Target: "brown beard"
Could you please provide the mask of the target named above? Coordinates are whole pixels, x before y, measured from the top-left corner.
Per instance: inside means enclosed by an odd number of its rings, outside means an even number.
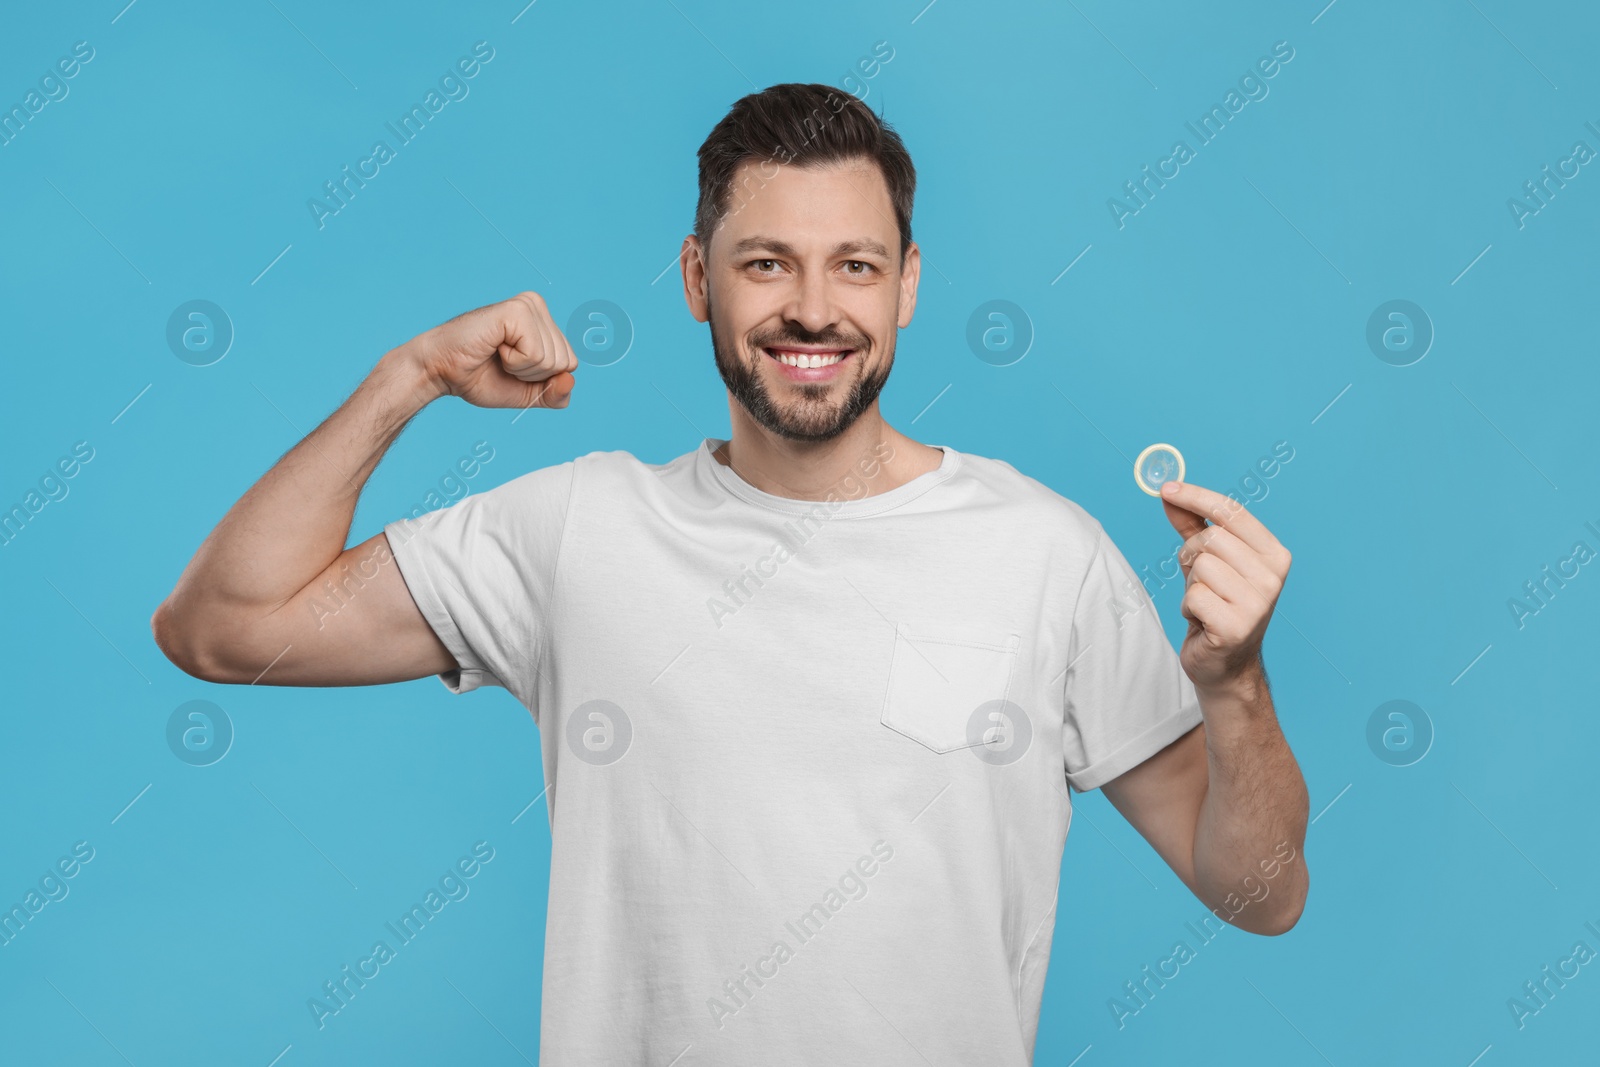
[[[747,363],[723,342],[716,325],[716,319],[708,296],[707,306],[715,363],[728,391],[755,422],[773,434],[793,441],[826,441],[841,435],[876,401],[893,368],[894,344],[892,339],[881,367],[867,375],[856,377],[839,407],[827,411],[820,403],[834,387],[833,383],[799,384],[798,389],[807,402],[785,408],[777,404],[761,380],[758,366]],[[852,347],[854,358],[860,359],[866,346],[856,347],[849,340],[827,331],[813,335],[791,323],[784,338],[773,338],[778,343],[788,342],[807,345]],[[757,361],[768,358],[758,347]]]

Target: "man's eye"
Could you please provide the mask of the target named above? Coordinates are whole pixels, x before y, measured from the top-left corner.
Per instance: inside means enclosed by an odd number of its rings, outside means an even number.
[[[761,260],[752,261],[751,265],[756,267],[759,273],[767,273],[771,271],[763,269],[761,265],[765,264],[769,264],[776,268],[776,261],[771,259],[759,259]]]
[[[846,261],[847,272],[859,275],[864,274],[874,269],[871,264],[861,261]],[[852,267],[859,267],[864,269],[859,271],[853,270],[848,270]]]

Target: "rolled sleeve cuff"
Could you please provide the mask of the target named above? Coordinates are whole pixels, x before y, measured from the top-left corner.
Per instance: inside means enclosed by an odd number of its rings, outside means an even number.
[[[439,673],[437,677],[452,693],[463,694],[483,686],[506,687],[480,660],[456,625],[429,571],[428,561],[418,544],[418,526],[414,525],[415,520],[403,519],[386,524],[384,528],[393,557],[413,599],[427,622],[458,664],[457,668]]]
[[[1192,695],[1175,713],[1155,723],[1141,734],[1080,770],[1066,772],[1067,783],[1075,790],[1081,792],[1095,789],[1137,766],[1182,736],[1202,721],[1202,714],[1198,698]]]

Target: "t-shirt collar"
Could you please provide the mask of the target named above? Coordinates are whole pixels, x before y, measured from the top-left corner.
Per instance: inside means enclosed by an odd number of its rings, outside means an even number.
[[[768,493],[748,483],[730,467],[719,462],[712,453],[727,443],[726,439],[706,438],[696,451],[695,462],[702,475],[744,502],[773,511],[791,515],[828,515],[834,518],[861,518],[883,513],[919,497],[955,474],[961,463],[962,454],[948,445],[932,445],[944,452],[940,466],[886,492],[867,496],[859,496],[865,487],[861,477],[843,479],[832,494],[832,500],[804,500]]]

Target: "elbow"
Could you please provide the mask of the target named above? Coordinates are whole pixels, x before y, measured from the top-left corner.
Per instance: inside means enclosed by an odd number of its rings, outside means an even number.
[[[1308,878],[1302,867],[1302,877],[1298,882],[1287,888],[1280,894],[1278,907],[1259,916],[1258,924],[1250,928],[1250,932],[1268,936],[1280,936],[1292,930],[1298,923],[1304,911],[1308,893]]]
[[[186,674],[207,682],[227,682],[222,668],[199,635],[200,628],[194,625],[176,608],[169,597],[156,608],[151,617],[150,623],[153,640],[164,656]]]
[[[1274,886],[1256,882],[1255,888],[1261,890],[1260,895],[1251,895],[1245,900],[1232,890],[1226,894],[1221,904],[1212,908],[1213,913],[1236,928],[1257,935],[1275,937],[1287,933],[1297,925],[1305,909],[1309,887],[1309,873],[1302,862],[1291,869],[1294,874]],[[1281,870],[1275,877],[1284,877]]]
[[[1302,894],[1293,904],[1270,917],[1261,927],[1251,931],[1266,936],[1280,936],[1292,930],[1298,923],[1304,909],[1305,898]]]

